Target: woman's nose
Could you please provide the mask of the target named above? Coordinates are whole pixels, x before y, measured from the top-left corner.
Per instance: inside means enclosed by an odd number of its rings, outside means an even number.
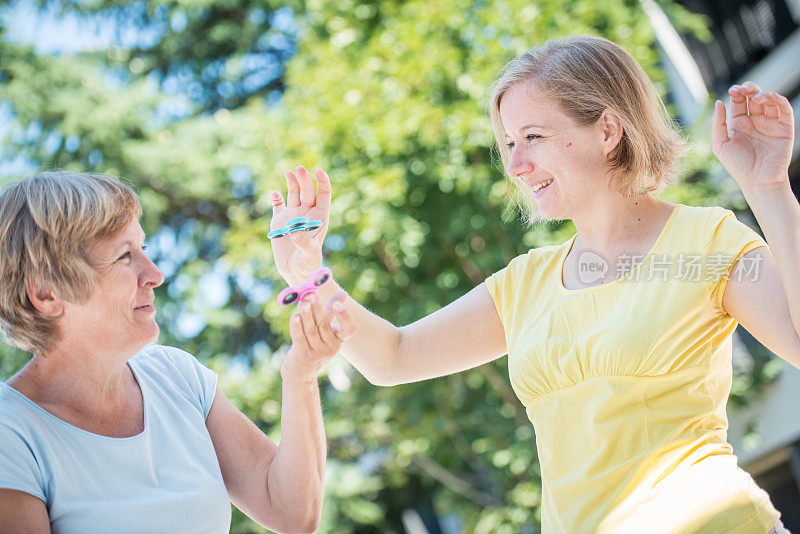
[[[145,287],[158,287],[164,282],[164,276],[160,269],[147,257],[147,264],[146,268],[142,274],[142,278]]]
[[[515,147],[512,151],[506,170],[509,177],[514,178],[520,178],[533,170],[533,163],[523,152]]]

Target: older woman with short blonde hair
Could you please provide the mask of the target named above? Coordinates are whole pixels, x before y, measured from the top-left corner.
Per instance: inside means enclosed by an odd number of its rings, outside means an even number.
[[[353,330],[347,312],[315,317],[305,306],[290,322],[292,345],[281,368],[283,383],[281,442],[277,446],[228,401],[217,385],[217,374],[180,349],[151,344],[158,336],[154,292],[165,278],[145,254],[140,202],[131,188],[119,181],[100,175],[49,171],[7,186],[0,197],[0,326],[9,343],[33,354],[27,366],[0,387],[0,525],[2,533],[183,532],[228,533],[232,503],[261,525],[277,531],[308,532],[316,530],[321,514],[326,448],[316,376]]]

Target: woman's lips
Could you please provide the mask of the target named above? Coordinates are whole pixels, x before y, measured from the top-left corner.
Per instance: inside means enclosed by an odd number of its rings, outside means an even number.
[[[534,197],[537,198],[541,196],[549,187],[553,185],[554,181],[549,181],[551,182],[547,185],[533,192]],[[548,180],[543,181],[547,183]]]

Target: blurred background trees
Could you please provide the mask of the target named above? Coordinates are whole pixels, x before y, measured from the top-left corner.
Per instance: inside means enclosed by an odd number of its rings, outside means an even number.
[[[267,234],[271,190],[285,191],[284,171],[300,164],[329,171],[335,195],[325,259],[341,285],[366,306],[397,325],[408,324],[456,299],[529,248],[564,242],[575,230],[570,222],[529,229],[519,219],[497,158],[493,157],[485,94],[492,76],[504,63],[539,40],[575,33],[599,34],[618,42],[635,56],[667,96],[652,31],[638,2],[631,0],[383,1],[171,0],[17,0],[0,10],[0,126],[5,136],[0,154],[0,179],[9,180],[51,167],[116,174],[133,184],[144,202],[143,222],[152,256],[167,277],[157,295],[162,343],[181,346],[221,373],[221,385],[236,404],[268,434],[279,440],[280,363],[288,337],[288,315],[273,299],[285,285],[274,269]],[[386,388],[373,387],[338,356],[320,381],[330,449],[322,532],[397,532],[419,520],[431,531],[538,532],[540,484],[534,432],[508,382],[506,359],[464,373],[429,382]],[[661,195],[666,200],[697,205],[722,204],[720,193],[704,178],[713,163],[702,131],[680,184]],[[73,33],[49,38],[60,44],[47,48],[37,27],[43,20],[73,20]],[[27,356],[4,345],[0,349],[0,379],[15,373]],[[703,23],[666,0],[660,3],[678,23],[702,32]],[[263,531],[236,512],[232,532]],[[69,48],[83,32],[99,36],[92,46]],[[746,397],[752,376],[747,375],[738,393]]]

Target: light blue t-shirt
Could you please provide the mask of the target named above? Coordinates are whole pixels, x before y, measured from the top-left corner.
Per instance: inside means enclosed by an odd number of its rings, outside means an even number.
[[[144,405],[144,431],[136,436],[124,438],[104,437],[75,427],[49,413],[6,384],[0,382],[0,487],[23,491],[42,499],[46,504],[53,534],[130,533],[228,533],[231,516],[230,503],[213,445],[205,424],[216,390],[217,375],[186,352],[171,347],[152,345],[143,349],[128,362],[141,388]]]

